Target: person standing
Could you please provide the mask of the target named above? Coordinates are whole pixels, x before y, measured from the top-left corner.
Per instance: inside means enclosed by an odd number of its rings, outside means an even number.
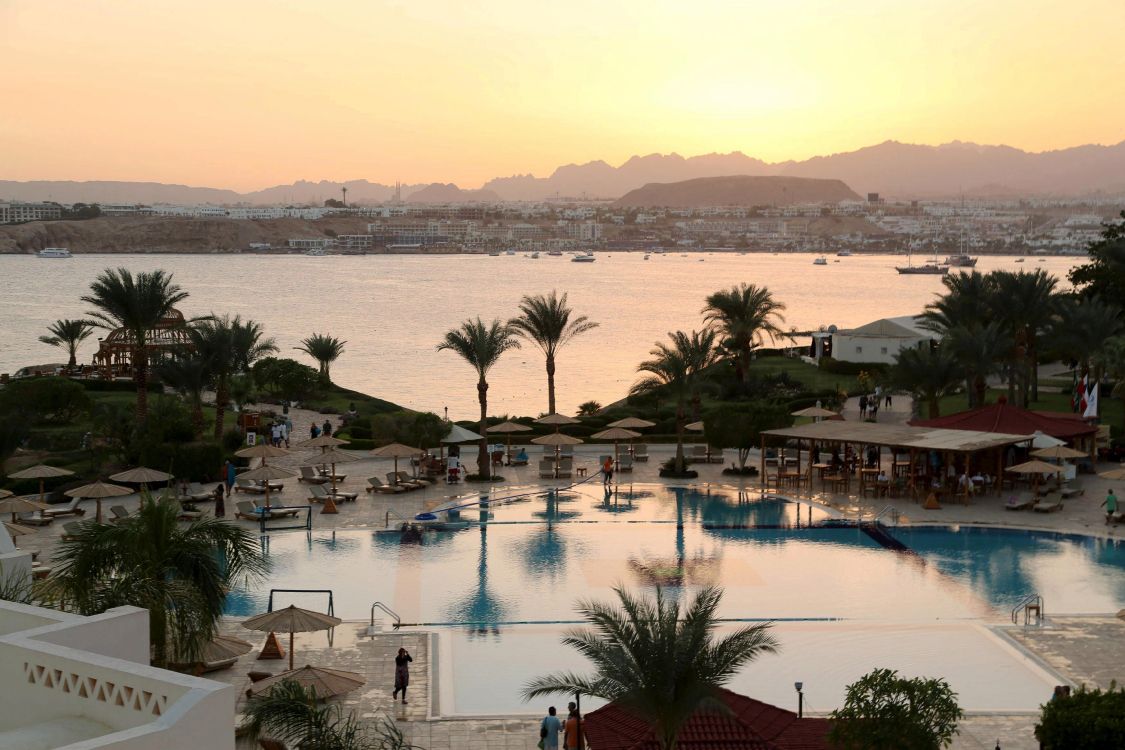
[[[885,402],[884,404],[885,408],[890,409],[892,406],[892,393],[888,390],[885,396]]]
[[[606,456],[602,465],[603,477],[603,486],[609,487],[611,485],[614,467],[613,457]]]
[[[861,420],[866,418],[866,416],[868,405],[868,399],[866,394],[862,394],[859,399],[859,408],[860,412]]]
[[[563,725],[557,714],[556,706],[550,706],[548,710],[548,715],[542,720],[540,730],[540,740],[539,747],[543,750],[558,750],[559,744],[559,735],[563,730]]]
[[[1118,505],[1118,501],[1112,489],[1109,488],[1105,501],[1100,505],[1106,508],[1106,518],[1105,522],[1107,526],[1113,520],[1113,516],[1117,513]]]
[[[286,414],[283,425],[283,435],[286,449],[290,448],[290,438],[293,428],[293,424],[291,418]]]
[[[326,419],[323,424],[322,431],[325,436],[331,436],[333,432],[333,428],[330,420]]]
[[[403,706],[407,704],[406,693],[409,681],[409,663],[412,662],[412,658],[405,648],[400,648],[395,658],[395,670],[393,700],[401,690]]]
[[[315,422],[310,426],[310,436],[312,440],[318,437],[320,433],[320,429]]]
[[[214,505],[214,516],[217,518],[225,518],[224,489],[224,483],[219,483],[216,487],[213,493]]]
[[[226,495],[229,497],[235,483],[236,477],[236,470],[234,465],[229,459],[225,462],[224,469],[224,476],[226,488]]]
[[[582,744],[582,733],[580,727],[581,718],[576,706],[570,709],[569,715],[566,721],[564,731],[565,744],[566,750],[579,750]]]
[[[878,398],[873,398],[869,403],[868,411],[872,420],[876,420],[880,402]]]

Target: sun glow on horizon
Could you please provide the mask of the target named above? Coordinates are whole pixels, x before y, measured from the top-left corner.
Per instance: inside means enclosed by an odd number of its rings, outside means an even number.
[[[1117,38],[1125,23],[1125,2],[1090,0],[1073,3],[949,0],[860,0],[845,7],[830,0],[740,3],[698,2],[597,3],[586,0],[550,5],[503,0],[479,3],[340,0],[330,5],[204,0],[188,5],[130,0],[96,4],[67,0],[10,0],[0,5],[0,57],[6,73],[5,116],[0,118],[0,179],[151,180],[248,190],[304,179],[447,182],[475,188],[491,177],[528,173],[546,177],[558,165],[602,159],[616,166],[634,154],[742,152],[768,161],[808,158],[893,140],[934,144],[960,139],[1038,151],[1125,139],[1125,51]]]

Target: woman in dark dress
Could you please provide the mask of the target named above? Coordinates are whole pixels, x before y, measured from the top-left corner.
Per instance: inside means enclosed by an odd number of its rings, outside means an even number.
[[[402,695],[402,703],[407,705],[406,693],[409,680],[409,669],[408,664],[412,662],[412,658],[405,648],[400,648],[395,659],[395,674],[393,698],[397,698],[399,692],[401,691]]]

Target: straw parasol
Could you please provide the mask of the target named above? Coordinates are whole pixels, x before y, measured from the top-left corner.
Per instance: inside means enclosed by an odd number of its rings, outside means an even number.
[[[142,490],[147,490],[148,483],[166,482],[174,478],[172,475],[167,473],[145,467],[139,467],[128,470],[110,476],[111,481],[132,483],[141,485]],[[100,501],[98,507],[98,519],[100,523]]]
[[[650,421],[635,417],[628,417],[608,424],[607,426],[611,428],[616,427],[630,429],[641,429],[655,426],[655,422]]]
[[[535,420],[535,423],[554,426],[557,432],[561,425],[579,424],[581,420],[556,413],[552,413]]]
[[[265,507],[270,508],[270,486],[269,482],[273,480],[289,478],[296,476],[294,472],[288,470],[277,466],[269,466],[263,465],[255,469],[250,470],[237,475],[238,478],[248,479],[254,481],[263,481],[265,488]]]
[[[249,688],[251,695],[267,692],[275,685],[285,680],[292,680],[306,688],[314,688],[317,699],[326,699],[345,694],[364,685],[365,681],[360,674],[352,672],[305,665],[302,669],[292,670],[261,680]]]
[[[16,514],[37,511],[42,511],[48,507],[45,503],[32,500],[27,496],[19,496],[17,497],[7,497],[0,500],[0,513],[11,513],[12,517],[12,522],[16,522]]]
[[[304,449],[311,448],[329,448],[347,444],[349,441],[329,435],[321,435],[317,437],[297,443],[295,447]]]
[[[340,450],[335,447],[327,447],[312,461],[304,465],[311,466],[329,464],[331,472],[330,475],[332,494],[336,493],[336,483],[337,477],[335,469],[337,463],[343,463],[358,460],[357,456]]]
[[[619,441],[625,439],[631,439],[642,436],[640,433],[620,427],[612,427],[591,435],[592,438],[602,440],[614,440],[614,460],[616,465],[619,459]]]
[[[269,612],[250,618],[242,623],[244,628],[262,632],[284,632],[290,635],[289,654],[289,667],[293,670],[293,656],[294,632],[313,632],[331,629],[342,622],[339,618],[300,608],[291,605],[286,608]]]
[[[584,443],[582,439],[557,432],[531,439],[531,442],[540,445],[547,445],[555,447],[556,458],[559,456],[562,445],[575,445]]]
[[[13,537],[32,534],[36,531],[29,527],[5,521],[3,525],[8,532]]]
[[[700,432],[704,431],[705,427],[703,421],[697,421],[685,425],[684,429],[691,431],[696,431]]]
[[[216,635],[203,647],[202,660],[206,663],[225,661],[229,659],[236,658],[248,653],[253,649],[253,645],[246,641],[226,635]]]
[[[475,432],[466,429],[452,423],[450,431],[440,442],[450,444],[456,444],[472,442],[482,440],[483,436]]]
[[[804,408],[791,413],[791,416],[800,417],[809,417],[818,419],[837,416],[837,412],[827,409],[818,405]]]
[[[8,475],[10,479],[39,479],[39,499],[41,503],[45,500],[44,481],[47,478],[51,478],[74,475],[72,471],[43,464],[39,464]]]
[[[1006,468],[1005,471],[1016,473],[1034,475],[1034,489],[1038,488],[1039,480],[1040,476],[1061,473],[1062,467],[1039,460],[1033,460],[1027,462]]]
[[[1098,476],[1110,480],[1117,481],[1125,479],[1125,465],[1123,465],[1118,468],[1112,469],[1108,471],[1099,473]]]
[[[1069,447],[1065,445],[1060,445],[1052,447],[1044,448],[1031,451],[1030,455],[1041,458],[1059,459],[1078,458],[1087,456],[1087,453]]]
[[[268,444],[264,443],[241,449],[235,452],[235,456],[246,458],[262,458],[262,466],[266,465],[266,459],[284,456],[289,454],[289,450],[275,447]]]
[[[509,464],[510,466],[511,446],[511,434],[517,432],[523,432],[532,431],[532,427],[511,421],[506,421],[489,428],[489,433],[502,434],[507,434],[507,454],[509,458]]]
[[[393,443],[375,449],[370,452],[374,456],[382,458],[393,458],[394,462],[394,471],[396,475],[398,471],[397,466],[397,459],[417,456],[423,453],[421,449],[409,446],[399,443]]]
[[[101,502],[104,498],[113,497],[119,497],[134,494],[133,489],[116,485],[103,483],[99,480],[89,484],[69,490],[63,493],[69,497],[83,499],[96,499],[96,520],[99,524],[102,520],[101,507]]]
[[[8,490],[4,489],[0,489],[0,499],[11,497],[14,493]]]

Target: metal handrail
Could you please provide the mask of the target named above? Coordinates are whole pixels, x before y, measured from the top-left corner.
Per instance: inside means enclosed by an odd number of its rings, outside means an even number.
[[[899,523],[900,513],[897,507],[892,505],[886,505],[877,513],[873,520],[873,523],[878,524],[885,515],[889,514],[895,526]]]
[[[269,594],[267,611],[273,612],[274,593],[328,593],[328,603],[327,614],[334,617],[334,600],[333,591],[328,589],[285,589],[279,588],[277,589],[270,589]]]
[[[1037,593],[1032,593],[1027,595],[1012,609],[1011,618],[1013,624],[1018,624],[1018,617],[1021,610],[1024,612],[1024,626],[1030,624],[1030,616],[1031,610],[1035,610],[1037,623],[1042,621],[1044,617],[1044,605],[1042,597]]]
[[[386,605],[380,601],[376,601],[371,605],[370,620],[370,627],[374,629],[374,615],[377,608],[385,613],[394,619],[394,629],[397,630],[401,627],[401,617]]]

